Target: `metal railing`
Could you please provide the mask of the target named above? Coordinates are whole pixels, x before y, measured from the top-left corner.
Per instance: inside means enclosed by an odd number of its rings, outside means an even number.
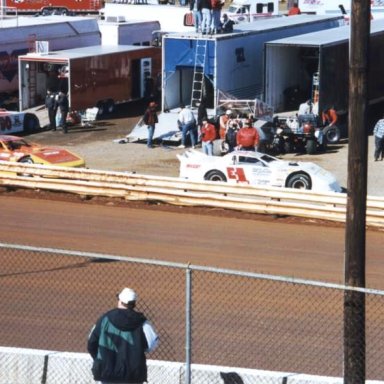
[[[225,183],[213,182],[196,182],[170,177],[145,176],[132,173],[89,170],[7,162],[0,162],[0,185],[13,187],[34,188],[67,192],[82,195],[115,197],[130,200],[153,200],[176,205],[216,207],[257,213],[285,215],[334,221],[345,222],[346,214],[346,194],[338,193],[319,193],[312,191],[283,188],[261,188],[245,185],[231,186]],[[366,222],[368,226],[384,227],[384,198],[368,196],[367,201]]]
[[[341,285],[191,265],[172,263],[121,256],[4,244],[0,244],[1,284],[0,321],[0,346],[71,352],[86,352],[87,335],[92,325],[99,316],[116,305],[115,293],[125,286],[130,286],[138,292],[138,310],[143,312],[155,326],[160,336],[160,345],[149,357],[154,360],[185,363],[185,375],[177,383],[275,383],[276,379],[246,375],[246,368],[280,373],[282,378],[297,374],[318,375],[322,377],[343,377],[343,319],[344,294],[350,290],[364,292],[366,312],[366,345],[359,346],[361,353],[358,359],[366,359],[366,380],[383,380],[384,334],[382,327],[384,316],[384,291],[353,289]],[[191,371],[191,364],[223,367],[216,376],[210,371]],[[76,383],[89,383],[90,371],[88,366],[77,373]],[[0,377],[14,368],[10,362],[2,359]],[[176,383],[170,379],[159,379],[156,375],[162,376],[160,367],[149,382]],[[65,377],[56,377],[54,382],[66,383]],[[363,377],[356,377],[355,383],[365,382]]]

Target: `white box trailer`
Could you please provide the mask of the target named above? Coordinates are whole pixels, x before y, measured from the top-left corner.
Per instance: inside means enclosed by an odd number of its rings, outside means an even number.
[[[1,20],[0,27],[0,92],[5,93],[13,93],[17,99],[18,83],[18,56],[36,50],[36,41],[46,41],[50,51],[53,51],[101,44],[101,38],[97,20],[93,17],[48,16],[46,17],[18,17]]]
[[[348,16],[351,10],[351,0],[311,0],[297,0],[299,7],[302,13],[317,14],[323,14],[321,15],[329,14],[339,14],[344,10]],[[370,5],[371,7],[371,12],[373,19],[378,19],[384,17],[384,0],[372,0]]]
[[[310,99],[318,103],[319,113],[326,107],[334,107],[345,122],[348,108],[348,101],[349,51],[350,25],[339,28],[286,38],[267,42],[265,46],[265,96],[264,101],[274,107],[275,112],[281,112],[297,110],[301,102]],[[384,19],[380,19],[371,21],[370,51],[368,81],[368,90],[369,104],[374,105],[384,102]]]
[[[171,5],[134,4],[125,4],[106,2],[104,7],[99,12],[100,18],[105,20],[112,17],[119,18],[123,18],[127,21],[132,20],[148,20],[146,21],[157,20],[160,24],[160,29],[164,31],[173,32],[192,31],[194,30],[192,18],[186,18],[186,14],[189,13],[189,7],[183,7]]]
[[[330,16],[302,15],[295,17],[282,17],[257,21],[238,25],[233,33],[209,36],[194,34],[168,34],[163,37],[163,84],[162,88],[163,110],[169,110],[179,107],[180,104],[191,105],[193,80],[196,61],[203,61],[204,84],[202,97],[207,101],[209,107],[215,109],[217,105],[217,95],[219,91],[229,93],[239,99],[262,99],[263,85],[263,59],[264,43],[282,37],[290,36],[339,27],[343,17],[337,16]],[[204,59],[202,55],[202,46],[204,50]],[[275,65],[279,66],[278,61]]]
[[[128,45],[147,46],[151,46],[155,32],[160,30],[160,23],[156,20],[125,20],[124,16],[117,17],[111,16],[106,19],[98,21],[101,34],[101,41],[103,45]]]

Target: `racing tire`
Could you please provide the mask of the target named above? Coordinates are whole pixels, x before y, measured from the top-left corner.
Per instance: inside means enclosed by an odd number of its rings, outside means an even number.
[[[113,100],[112,99],[108,99],[106,103],[106,111],[108,114],[112,114],[115,110],[115,104]]]
[[[284,153],[288,154],[289,153],[293,153],[294,151],[294,147],[293,143],[289,141],[285,141],[283,147],[284,145]]]
[[[337,144],[340,140],[341,136],[341,132],[339,128],[336,126],[328,126],[323,129],[323,134],[325,139],[327,143],[332,144]]]
[[[18,161],[21,163],[34,164],[34,162],[32,158],[28,156],[22,158]]]
[[[312,187],[311,179],[310,176],[305,173],[296,173],[289,178],[286,184],[287,188],[299,189],[303,189],[310,190]]]
[[[32,158],[28,156],[26,156],[22,158],[17,162],[21,163],[28,164],[34,164],[34,162]],[[28,177],[33,177],[33,175],[32,174],[24,173],[18,173],[17,176]]]
[[[98,102],[96,106],[98,108],[98,112],[97,114],[98,116],[102,116],[105,115],[108,109],[107,108],[107,104],[104,102]]]
[[[23,125],[24,131],[25,133],[30,134],[36,132],[40,129],[40,123],[38,117],[35,115],[30,113],[26,113],[24,117]]]
[[[204,180],[209,181],[213,181],[226,182],[227,180],[226,176],[220,171],[218,170],[211,170],[205,175]]]
[[[309,139],[311,140],[307,140],[306,145],[305,143],[306,152],[308,155],[312,155],[316,153],[317,151],[317,143],[315,139]]]

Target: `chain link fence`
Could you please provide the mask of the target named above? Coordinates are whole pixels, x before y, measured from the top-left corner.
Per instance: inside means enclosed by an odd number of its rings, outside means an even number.
[[[151,320],[160,336],[160,346],[149,355],[149,383],[268,383],[313,382],[296,379],[310,374],[321,377],[318,382],[326,382],[324,377],[342,378],[344,374],[344,300],[346,292],[341,286],[264,275],[115,256],[0,244],[1,282],[0,323],[0,346],[29,355],[15,366],[12,353],[0,354],[0,384],[47,383],[92,383],[91,360],[86,353],[86,344],[89,331],[99,315],[116,306],[116,293],[126,286],[134,288],[138,295],[137,309],[142,312]],[[353,383],[364,383],[364,375],[367,380],[384,380],[384,335],[382,330],[384,317],[384,292],[365,290],[365,319],[356,319],[365,325],[365,345],[359,345],[356,365],[365,367],[365,372],[358,372],[363,376],[354,378]],[[65,363],[57,361],[59,352],[72,353],[64,356]],[[31,355],[42,360],[43,364],[31,364]],[[20,378],[20,371],[28,371],[28,377]],[[73,360],[68,371],[68,359]]]

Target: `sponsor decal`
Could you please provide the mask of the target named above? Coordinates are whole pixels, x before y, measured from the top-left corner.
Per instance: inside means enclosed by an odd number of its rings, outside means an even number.
[[[11,82],[16,75],[17,77],[18,71],[18,56],[26,53],[29,51],[26,49],[21,49],[17,50],[13,50],[10,54],[6,51],[0,51],[0,78],[3,78]]]

